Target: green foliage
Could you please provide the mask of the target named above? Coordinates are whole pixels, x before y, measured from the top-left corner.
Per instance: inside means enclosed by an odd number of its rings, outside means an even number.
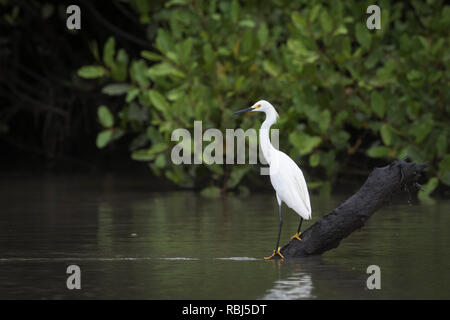
[[[97,134],[96,144],[99,149],[103,148],[110,143],[110,142],[120,138],[124,134],[124,130],[120,128],[114,128],[114,117],[110,110],[105,106],[103,105],[98,108],[97,115],[98,113],[98,119],[100,123],[105,129]]]
[[[96,144],[99,149],[100,147],[100,149],[106,146],[110,141],[111,140],[113,131],[109,129],[108,130],[104,130],[100,132],[97,136]]]
[[[104,76],[107,72],[105,68],[101,66],[97,66],[93,65],[91,66],[85,66],[79,69],[78,71],[78,75],[83,78],[90,79],[99,78]]]
[[[431,203],[435,202],[430,198],[430,194],[434,191],[438,184],[438,180],[436,177],[432,177],[423,187],[423,190],[420,190],[418,194],[419,199],[423,202],[427,203]]]
[[[98,109],[98,116],[99,120],[102,125],[103,126],[108,128],[112,127],[114,123],[114,119],[112,114],[109,109],[105,106],[100,106]]]
[[[201,196],[202,195],[209,198],[215,198],[219,197],[221,193],[221,189],[217,187],[206,187],[208,188],[204,188],[201,192]]]
[[[117,129],[109,121],[99,120],[105,128],[97,142],[100,148],[114,139],[108,130],[127,130],[136,136],[130,146],[133,159],[149,162],[153,171],[183,186],[193,186],[197,183],[208,181],[209,188],[203,191],[205,195],[219,195],[219,189],[235,189],[244,177],[255,174],[241,165],[226,166],[216,165],[176,166],[170,162],[171,134],[175,128],[186,128],[192,133],[194,120],[203,120],[203,128],[241,128],[258,127],[262,117],[233,117],[232,111],[249,105],[262,98],[273,102],[280,114],[280,146],[296,160],[301,159],[305,172],[315,176],[314,185],[326,193],[330,188],[330,182],[343,170],[351,157],[383,158],[389,160],[408,155],[415,161],[429,161],[432,169],[423,199],[431,193],[439,183],[450,185],[450,172],[448,143],[449,95],[448,87],[450,47],[448,33],[450,26],[450,7],[441,1],[432,1],[429,6],[415,0],[410,5],[400,2],[381,1],[382,15],[382,30],[368,30],[365,25],[367,4],[359,1],[274,1],[267,3],[236,1],[177,1],[168,1],[162,10],[153,10],[151,1],[131,1],[143,24],[150,21],[159,26],[152,41],[155,50],[145,50],[129,62],[125,50],[116,51],[114,38],[107,39],[103,49],[103,66],[84,66],[77,72],[83,78],[106,78],[112,81],[101,90],[107,95],[124,95],[124,107],[115,114],[118,119]]]

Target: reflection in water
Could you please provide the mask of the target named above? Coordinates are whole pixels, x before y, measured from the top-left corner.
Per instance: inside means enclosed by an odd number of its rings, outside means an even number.
[[[294,274],[284,280],[279,280],[275,281],[274,286],[264,295],[263,299],[271,300],[278,299],[286,300],[303,299],[310,299],[315,297],[312,294],[312,290],[313,288],[311,275],[304,273],[300,273],[298,274]]]
[[[226,260],[243,261],[256,261],[260,260],[260,259],[248,257],[229,257],[227,258],[215,258],[218,260]]]
[[[361,232],[355,232],[338,247],[321,257],[279,262],[265,261],[261,258],[271,252],[278,225],[277,205],[274,195],[255,194],[247,198],[230,197],[225,200],[205,199],[196,194],[188,192],[157,193],[148,191],[152,188],[141,179],[94,179],[90,177],[3,177],[0,181],[0,298],[30,298],[35,299],[76,298],[195,299],[332,299],[449,298],[450,236],[448,229],[450,222],[450,202],[440,200],[434,205],[407,206],[406,201],[392,205],[373,215]],[[82,291],[77,292],[65,290],[66,269],[69,264],[79,264],[83,275]],[[317,219],[338,205],[345,197],[320,198],[312,195],[313,218]],[[382,290],[372,291],[366,289],[367,265],[379,264],[382,274]],[[284,224],[281,239],[287,241],[297,228],[298,216],[286,209],[283,213]],[[312,224],[314,220],[306,222],[305,228]]]

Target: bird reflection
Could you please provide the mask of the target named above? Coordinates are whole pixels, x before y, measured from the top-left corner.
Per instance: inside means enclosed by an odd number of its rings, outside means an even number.
[[[262,299],[272,300],[275,299],[287,300],[304,299],[311,299],[315,298],[312,293],[313,288],[312,279],[311,275],[307,273],[301,272],[300,273],[291,275],[287,279],[283,279],[275,281],[273,288],[269,289],[265,294]]]

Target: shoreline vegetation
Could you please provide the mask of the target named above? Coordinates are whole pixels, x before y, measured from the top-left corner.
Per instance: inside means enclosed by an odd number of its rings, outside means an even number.
[[[195,121],[202,121],[204,130],[215,127],[219,130],[258,128],[261,120],[253,117],[234,118],[231,113],[263,98],[273,102],[279,113],[280,148],[300,164],[312,192],[328,194],[349,183],[360,184],[371,170],[407,156],[414,162],[428,164],[418,196],[422,202],[433,202],[433,198],[448,195],[450,183],[449,125],[450,99],[448,90],[450,45],[448,35],[450,24],[450,7],[440,0],[432,3],[394,1],[381,3],[381,30],[366,29],[366,4],[358,1],[324,3],[320,1],[255,3],[234,0],[217,2],[185,1],[114,1],[107,7],[84,0],[80,2],[82,21],[80,30],[66,30],[68,0],[56,4],[34,1],[18,3],[6,0],[0,4],[4,13],[0,19],[7,36],[2,36],[0,98],[5,107],[0,114],[0,140],[6,155],[2,160],[4,170],[70,172],[140,172],[162,188],[197,190],[208,197],[231,193],[245,195],[255,189],[262,189],[266,178],[259,176],[259,165],[177,165],[171,162],[170,153],[176,142],[171,141],[171,133],[179,127],[193,133]]]

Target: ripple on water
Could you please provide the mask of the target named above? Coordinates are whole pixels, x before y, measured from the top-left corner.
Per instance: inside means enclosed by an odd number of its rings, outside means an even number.
[[[220,258],[214,258],[217,260],[224,260],[241,261],[251,261],[262,260],[260,259],[259,259],[251,257],[224,257]]]

